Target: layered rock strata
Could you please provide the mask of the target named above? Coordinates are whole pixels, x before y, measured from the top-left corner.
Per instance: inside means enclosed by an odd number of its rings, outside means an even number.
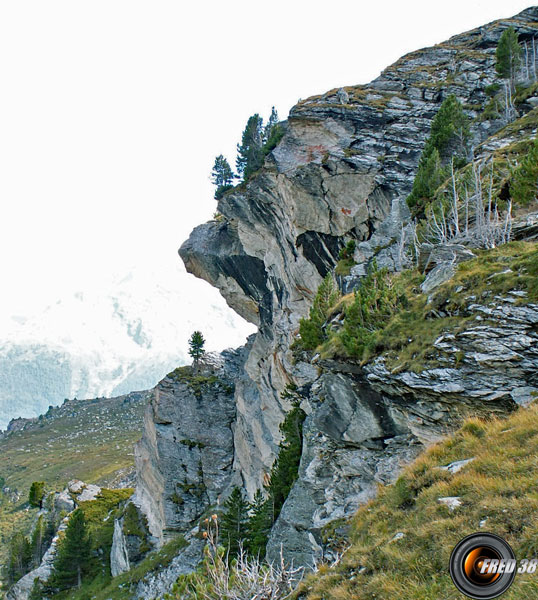
[[[495,52],[500,35],[509,26],[515,27],[522,41],[535,35],[538,9],[534,7],[509,20],[496,22],[455,37],[439,45],[404,56],[369,85],[342,88],[300,102],[291,110],[283,139],[254,177],[223,196],[218,204],[219,218],[196,228],[179,251],[188,271],[216,286],[233,309],[259,329],[244,349],[223,354],[219,365],[207,370],[235,388],[233,394],[214,384],[197,396],[188,384],[169,377],[158,386],[147,414],[144,437],[137,450],[138,483],[137,500],[148,516],[153,536],[162,543],[168,530],[188,530],[207,508],[217,505],[235,483],[243,485],[250,497],[264,485],[280,440],[279,425],[290,405],[280,396],[290,381],[299,386],[307,415],[299,477],[270,536],[269,557],[275,557],[283,543],[286,556],[307,565],[321,547],[321,528],[333,519],[351,515],[358,506],[373,496],[377,484],[391,482],[402,467],[424,446],[451,431],[466,414],[506,413],[533,397],[536,389],[536,306],[517,307],[510,297],[499,298],[495,307],[470,297],[467,310],[477,318],[467,330],[441,337],[434,343],[442,364],[419,373],[389,371],[382,357],[363,368],[351,363],[295,361],[289,348],[324,276],[334,268],[347,241],[356,240],[355,270],[343,286],[349,292],[373,259],[392,270],[401,269],[401,249],[410,218],[405,202],[432,119],[448,94],[456,94],[470,117],[475,118],[488,99],[485,89],[496,81]],[[472,126],[473,143],[478,146],[502,124],[474,119]]]

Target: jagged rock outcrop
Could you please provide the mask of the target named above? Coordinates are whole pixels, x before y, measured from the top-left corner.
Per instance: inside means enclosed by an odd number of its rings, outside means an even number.
[[[477,301],[476,297],[470,295],[463,317],[474,316],[474,320],[461,331],[443,333],[435,342],[436,359],[440,366],[435,368],[426,368],[419,372],[398,372],[388,370],[382,357],[365,366],[366,378],[375,390],[398,395],[420,398],[423,404],[438,403],[445,407],[471,408],[473,414],[485,414],[508,410],[518,405],[527,406],[538,394],[538,304],[516,305],[516,300],[526,293],[515,290],[503,297],[494,297],[492,303],[484,304]]]
[[[425,368],[419,372],[396,372],[388,370],[382,357],[363,367],[347,362],[325,361],[323,373],[312,386],[306,403],[311,411],[304,425],[303,451],[298,479],[271,534],[268,546],[268,556],[276,561],[283,543],[288,557],[304,564],[312,563],[312,556],[322,552],[322,527],[334,519],[352,516],[359,505],[374,497],[377,483],[388,484],[396,478],[402,465],[412,460],[424,446],[441,438],[467,415],[485,416],[506,414],[520,405],[527,406],[538,393],[538,305],[515,306],[515,301],[520,291],[496,300],[493,307],[477,304],[471,296],[464,316],[475,315],[475,323],[458,332],[441,335],[434,345],[441,368]],[[484,318],[491,320],[484,326]]]
[[[161,569],[140,581],[137,586],[134,596],[135,600],[154,600],[162,597],[165,593],[169,592],[171,587],[180,575],[189,573],[195,570],[200,561],[204,545],[203,540],[193,537],[187,536],[188,545],[180,550],[167,567]]]
[[[362,368],[352,363],[295,361],[290,350],[301,317],[306,316],[320,281],[338,262],[340,251],[350,239],[356,242],[354,269],[341,285],[345,291],[351,290],[373,259],[392,270],[401,269],[401,248],[410,216],[405,202],[431,122],[444,98],[454,93],[472,118],[488,100],[485,89],[496,80],[494,64],[496,44],[504,28],[514,26],[523,40],[536,34],[537,6],[511,19],[490,24],[402,58],[369,85],[344,88],[304,100],[291,110],[282,141],[267,158],[264,167],[249,180],[224,195],[218,203],[219,219],[197,227],[179,251],[188,271],[218,287],[230,306],[260,329],[228,367],[232,353],[224,354],[216,375],[235,384],[234,396],[208,388],[197,398],[187,383],[167,378],[158,387],[147,414],[145,436],[137,450],[138,481],[137,501],[147,515],[153,535],[162,542],[167,528],[185,530],[235,482],[241,482],[250,496],[261,488],[273,462],[280,437],[279,425],[290,405],[280,395],[289,381],[301,387],[305,412],[304,445],[298,479],[270,536],[268,556],[276,557],[283,543],[285,556],[307,565],[321,546],[321,528],[333,519],[348,516],[375,493],[376,484],[392,482],[402,465],[412,459],[420,449],[450,431],[467,414],[506,413],[531,398],[536,387],[536,307],[515,306],[508,297],[499,299],[496,308],[470,297],[466,317],[476,316],[467,328],[435,341],[440,365],[416,373],[389,370],[382,357]],[[448,276],[446,248],[434,248],[424,260],[433,271],[427,293]],[[485,141],[501,124],[490,121],[473,120],[472,133],[475,145]],[[449,248],[452,264],[472,257],[465,248]]]
[[[435,342],[436,360],[443,366],[423,369],[419,372],[402,371],[397,373],[388,369],[382,357],[363,367],[350,362],[320,361],[324,372],[311,387],[305,404],[311,411],[304,425],[303,450],[298,478],[272,531],[268,546],[268,558],[277,560],[282,544],[287,557],[301,564],[312,564],[313,557],[322,554],[322,528],[335,519],[352,516],[358,507],[373,497],[378,483],[387,484],[393,482],[403,465],[411,461],[424,446],[438,440],[452,430],[466,416],[506,415],[518,406],[527,406],[538,394],[538,305],[515,306],[519,291],[505,297],[495,299],[494,306],[479,305],[471,296],[464,316],[474,315],[475,321],[460,332],[442,334]]]
[[[298,478],[271,533],[267,549],[269,560],[277,561],[282,547],[286,557],[295,563],[312,566],[314,558],[322,558],[322,528],[335,519],[350,517],[360,505],[373,498],[379,483],[388,484],[394,480],[402,465],[412,460],[424,446],[411,431],[407,421],[413,417],[405,400],[375,393],[356,369],[357,373],[325,371],[312,386],[304,406],[310,412],[303,427],[303,449]]]
[[[248,448],[248,455],[265,468],[245,481],[249,493],[262,483],[263,472],[269,469],[279,437],[278,424],[286,407],[278,395],[290,379],[301,381],[287,351],[301,317],[305,315],[322,277],[337,263],[339,251],[349,238],[358,241],[355,257],[360,269],[377,254],[389,266],[397,260],[395,242],[409,216],[403,201],[410,190],[419,157],[432,120],[444,98],[455,93],[473,118],[488,99],[485,88],[495,82],[495,49],[501,33],[508,26],[515,27],[522,39],[534,35],[538,10],[534,7],[507,21],[499,21],[452,38],[445,43],[405,55],[369,85],[344,88],[345,96],[338,89],[300,102],[290,112],[285,135],[257,175],[220,199],[218,209],[225,219],[199,226],[179,251],[189,271],[217,286],[232,308],[260,327],[245,367],[264,402],[264,411],[238,405],[238,414],[248,426],[262,427],[271,437],[269,445],[264,437],[263,447],[251,446],[246,441],[236,442],[236,462],[243,464],[249,462],[239,449]],[[475,145],[491,134],[495,123],[475,121],[472,128]],[[249,440],[257,437],[248,428],[244,433]],[[390,233],[379,241],[384,228]]]
[[[200,518],[207,508],[218,503],[222,493],[228,489],[233,475],[232,467],[234,454],[233,428],[236,416],[236,407],[234,398],[235,380],[240,379],[245,352],[241,349],[206,356],[198,371],[185,366],[169,374],[155,389],[146,412],[144,436],[134,449],[137,469],[137,487],[134,501],[147,517],[150,531],[156,543],[160,545],[169,538],[168,534],[190,530],[193,522]]]
[[[123,531],[123,519],[115,519],[113,537],[110,555],[110,565],[111,575],[115,577],[129,570],[130,568],[130,563],[126,537]]]

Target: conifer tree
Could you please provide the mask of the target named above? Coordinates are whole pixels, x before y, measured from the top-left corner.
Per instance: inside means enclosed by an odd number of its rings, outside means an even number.
[[[237,556],[240,547],[247,538],[247,528],[249,504],[244,497],[241,489],[236,486],[224,504],[224,511],[220,523],[220,533],[222,541],[229,553],[230,557]]]
[[[466,153],[466,144],[470,135],[469,120],[463,111],[463,107],[455,95],[450,95],[443,102],[439,110],[433,119],[429,138],[434,147],[438,150],[441,159],[447,161],[454,155],[460,157],[464,157]]]
[[[264,140],[263,151],[264,156],[268,155],[278,144],[282,138],[284,133],[283,127],[278,121],[278,114],[274,106],[272,109],[271,114],[264,129],[263,142]]]
[[[267,542],[272,523],[272,502],[268,502],[265,498],[261,490],[258,490],[255,495],[253,501],[250,505],[250,514],[247,531],[248,549],[251,555],[262,558],[265,556]]]
[[[293,407],[286,415],[279,428],[284,437],[279,445],[279,451],[270,473],[269,481],[266,487],[268,494],[267,502],[271,513],[271,523],[275,522],[298,476],[299,465],[302,452],[302,435],[303,425],[306,414],[299,406],[300,399],[294,386],[290,385],[284,393],[292,400]]]
[[[46,549],[45,547],[47,535],[47,525],[43,516],[44,515],[40,515],[36,523],[32,536],[31,546],[33,557],[33,562],[36,567],[40,564]]]
[[[271,134],[272,129],[278,124],[278,112],[273,105],[270,116],[266,125],[264,129],[264,133],[263,138],[264,143],[268,143],[267,142]]]
[[[415,178],[412,192],[408,198],[408,205],[418,214],[423,214],[425,206],[433,199],[435,193],[441,182],[443,174],[439,153],[436,147],[431,143],[427,143],[420,159]]]
[[[496,52],[496,71],[500,78],[509,80],[513,88],[517,71],[521,63],[521,48],[518,42],[518,35],[512,26],[504,31],[499,40]]]
[[[39,578],[35,578],[34,581],[32,588],[31,587],[30,593],[28,597],[28,600],[42,600],[43,598],[43,586],[40,581]]]
[[[515,169],[510,182],[510,194],[513,200],[519,204],[525,206],[530,204],[538,195],[538,138],[536,138],[529,151],[523,159],[520,165]]]
[[[27,573],[30,567],[32,556],[31,546],[27,538],[22,533],[16,533],[11,537],[9,544],[6,571],[6,577],[9,583],[13,583],[17,581]]]
[[[463,111],[462,105],[454,95],[450,95],[445,99],[433,120],[430,133],[421,155],[411,193],[407,199],[408,205],[416,215],[423,216],[427,205],[431,202],[437,189],[449,172],[442,166],[449,164],[454,157],[456,166],[461,166],[466,163],[468,141],[470,137],[469,120]]]
[[[337,285],[332,274],[330,272],[323,280],[318,289],[309,312],[309,319],[304,318],[300,320],[299,332],[301,337],[300,346],[307,350],[313,350],[325,340],[326,336],[323,327],[327,318],[329,311],[339,299],[340,295]]]
[[[31,506],[41,508],[43,507],[43,503],[45,486],[45,482],[40,482],[36,481],[31,484],[29,495],[29,502]]]
[[[241,144],[237,144],[237,151],[236,168],[238,173],[243,176],[243,180],[248,180],[251,175],[263,165],[264,156],[263,147],[263,119],[256,113],[248,119],[247,124],[243,132]]]
[[[82,579],[88,568],[88,561],[90,557],[90,542],[88,530],[83,511],[79,508],[74,511],[70,518],[63,538],[59,544],[58,553],[54,562],[53,585],[63,589],[76,585],[80,587]]]
[[[348,354],[362,360],[365,351],[375,347],[376,333],[390,317],[398,311],[398,306],[406,304],[406,299],[400,287],[393,284],[386,268],[378,269],[375,259],[370,266],[366,277],[362,279],[358,288],[354,293],[354,300],[346,307],[344,324],[341,333],[341,340]]]
[[[204,347],[205,343],[205,339],[200,331],[194,331],[189,340],[189,348],[188,352],[193,360],[194,368],[196,372],[198,369],[199,361],[205,353]]]
[[[232,183],[235,177],[235,176],[226,158],[221,154],[215,158],[215,162],[212,170],[211,177],[212,183],[216,186],[215,199],[220,199],[225,192],[232,187]]]

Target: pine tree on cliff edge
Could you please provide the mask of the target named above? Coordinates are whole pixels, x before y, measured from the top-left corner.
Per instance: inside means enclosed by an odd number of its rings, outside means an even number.
[[[513,90],[515,87],[515,82],[517,71],[521,63],[521,48],[518,42],[518,35],[512,26],[504,31],[500,38],[496,51],[496,70],[499,77],[509,81]]]
[[[243,132],[241,144],[237,144],[236,170],[242,176],[245,181],[256,171],[263,165],[264,155],[263,148],[264,134],[262,118],[256,113],[248,119],[247,124]]]
[[[200,360],[205,353],[204,347],[205,343],[205,339],[200,331],[194,331],[189,340],[189,348],[188,352],[193,360],[193,367],[195,371],[198,371],[199,363]]]
[[[212,170],[211,177],[212,183],[216,186],[215,199],[219,200],[225,192],[233,187],[232,184],[235,177],[236,177],[231,168],[226,158],[221,154],[215,158],[215,162]]]

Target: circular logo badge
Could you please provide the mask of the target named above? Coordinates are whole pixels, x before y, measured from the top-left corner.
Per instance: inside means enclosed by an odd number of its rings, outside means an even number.
[[[511,585],[516,573],[516,560],[512,549],[506,541],[498,536],[488,533],[477,533],[468,536],[459,542],[452,552],[450,559],[450,574],[453,582],[460,592],[475,600],[489,600],[497,597],[504,593]]]

